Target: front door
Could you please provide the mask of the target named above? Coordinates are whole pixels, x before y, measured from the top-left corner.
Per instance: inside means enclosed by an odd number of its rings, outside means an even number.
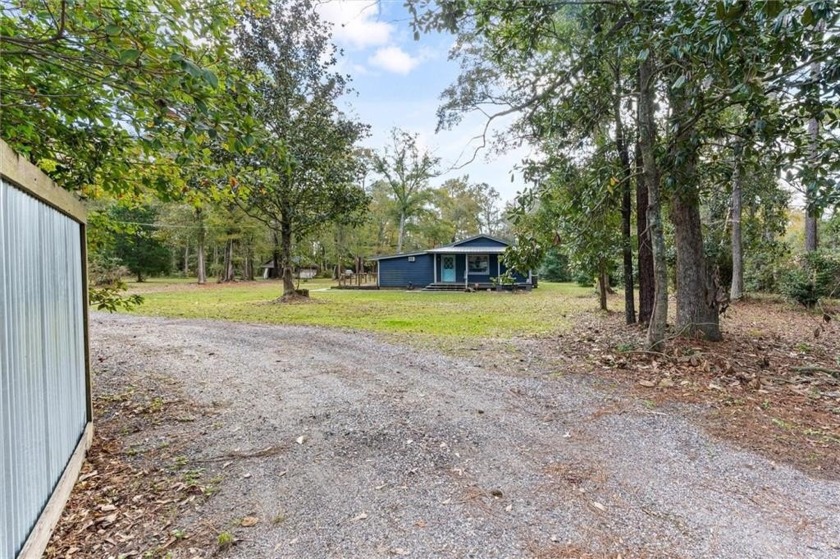
[[[442,255],[442,265],[441,280],[444,282],[456,282],[455,259],[455,255]]]

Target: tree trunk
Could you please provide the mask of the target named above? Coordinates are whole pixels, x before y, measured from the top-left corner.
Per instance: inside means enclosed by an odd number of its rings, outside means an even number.
[[[815,117],[808,120],[808,134],[810,139],[809,148],[809,156],[812,161],[810,172],[814,173],[808,178],[809,183],[806,187],[805,246],[805,252],[811,252],[816,251],[819,243],[818,236],[818,223],[820,215],[817,203],[817,187],[816,172],[818,152],[819,128],[819,122]],[[820,61],[811,63],[811,80],[818,81],[821,67]],[[820,21],[818,30],[821,35],[824,30],[824,21]]]
[[[246,252],[243,267],[243,279],[246,281],[255,281],[254,275],[253,254],[250,245],[246,248]]]
[[[641,149],[637,141],[635,150],[636,172],[636,216],[638,244],[639,313],[638,318],[640,323],[648,324],[651,318],[655,297],[654,272],[653,259],[650,235],[647,219],[648,203],[648,195],[647,186],[644,180]]]
[[[809,177],[809,185],[806,186],[806,206],[805,229],[805,252],[811,252],[816,251],[818,247],[818,228],[819,214],[815,198],[817,194],[816,189],[816,176]],[[809,153],[811,160],[816,159],[817,155],[817,145],[819,130],[819,125],[816,119],[813,118],[808,121],[808,132],[810,139]],[[816,173],[815,167],[816,163],[815,161],[810,170],[811,173]]]
[[[205,255],[206,249],[205,245],[206,241],[206,234],[204,226],[203,216],[200,209],[196,211],[199,225],[197,240],[197,266],[198,284],[205,284],[207,280],[206,273],[206,268]]]
[[[222,268],[219,279],[219,283],[233,282],[235,278],[233,260],[233,254],[234,242],[232,238],[225,242],[224,253],[224,259]]]
[[[292,230],[291,225],[286,218],[285,211],[281,220],[280,229],[280,255],[283,284],[283,295],[295,295],[295,287],[293,275],[292,248]]]
[[[404,211],[400,213],[399,229],[398,234],[398,240],[397,253],[400,254],[402,253],[403,238],[405,226],[406,217]]]
[[[717,290],[707,266],[704,253],[698,195],[695,187],[687,185],[673,200],[671,214],[675,229],[675,242],[677,254],[676,275],[678,288],[677,293],[677,329],[680,335],[690,335],[701,333],[708,340],[716,341],[721,339],[717,295]]]
[[[184,253],[184,261],[183,272],[185,277],[189,277],[189,263],[190,249],[189,244],[186,243]]]
[[[634,324],[636,320],[633,273],[633,262],[631,232],[632,205],[631,200],[631,183],[632,169],[621,116],[621,91],[620,70],[617,66],[615,76],[616,93],[613,101],[614,115],[616,130],[616,146],[623,172],[622,189],[622,242],[625,302],[625,324]]]
[[[731,221],[732,225],[731,234],[732,269],[732,277],[730,289],[730,300],[738,300],[742,298],[744,286],[743,269],[742,232],[741,233],[742,200],[741,149],[739,144],[735,146],[735,163],[733,168],[732,183]]]
[[[699,333],[709,340],[720,341],[718,288],[706,261],[703,241],[697,171],[698,147],[689,137],[688,129],[681,125],[680,119],[691,113],[691,107],[686,96],[681,92],[672,89],[670,103],[675,116],[677,133],[671,140],[668,155],[675,167],[674,174],[676,190],[672,198],[670,217],[675,228],[677,312],[676,326],[678,335],[692,336]]]
[[[648,330],[647,341],[648,349],[658,349],[664,344],[668,309],[667,270],[664,235],[661,218],[660,180],[655,151],[656,128],[655,123],[655,97],[653,60],[652,53],[640,64],[639,77],[640,88],[639,97],[639,116],[640,146],[644,170],[644,181],[648,190],[648,202],[647,219],[651,240],[653,261],[655,298]]]
[[[281,258],[280,235],[276,227],[276,223],[273,223],[272,234],[272,239],[273,243],[272,248],[272,267],[269,272],[268,277],[272,279],[276,279],[281,277]]]
[[[602,261],[599,265],[598,283],[599,291],[599,301],[600,309],[604,311],[608,311],[607,304],[607,294],[609,286],[609,278],[606,269],[605,263]]]

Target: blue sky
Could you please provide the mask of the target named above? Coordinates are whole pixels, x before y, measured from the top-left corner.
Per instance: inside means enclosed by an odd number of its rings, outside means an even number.
[[[318,9],[324,19],[333,25],[333,41],[344,53],[339,70],[351,75],[356,93],[346,99],[349,112],[371,126],[371,137],[364,142],[366,146],[376,149],[386,146],[391,128],[396,127],[419,134],[421,143],[442,159],[442,168],[446,169],[467,161],[474,151],[475,137],[483,128],[484,120],[478,115],[468,118],[454,130],[435,134],[436,116],[440,93],[457,78],[459,69],[457,63],[448,60],[448,52],[455,38],[444,34],[425,35],[415,42],[403,0],[333,0],[321,4]],[[468,174],[472,182],[486,182],[497,189],[505,201],[510,200],[524,185],[521,175],[513,169],[528,151],[520,150],[498,156],[486,150],[464,169],[450,171],[433,181],[434,186],[447,179]]]

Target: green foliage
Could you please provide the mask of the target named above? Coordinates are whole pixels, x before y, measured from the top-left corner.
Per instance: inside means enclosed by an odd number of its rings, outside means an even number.
[[[125,0],[118,3],[28,0],[0,6],[0,101],[3,107],[0,134],[15,150],[42,167],[63,187],[95,194],[98,188],[120,193],[139,183],[168,190],[171,181],[159,180],[158,169],[167,175],[200,154],[198,147],[207,137],[237,137],[242,122],[233,122],[218,93],[228,86],[219,76],[230,72],[224,66],[230,52],[230,31],[239,12],[235,2],[204,3],[192,0]]]
[[[112,285],[93,288],[89,289],[89,302],[99,310],[113,313],[119,311],[132,311],[144,302],[143,297],[137,294],[126,295],[127,285],[123,282],[119,282]]]
[[[224,162],[230,169],[233,200],[249,215],[265,223],[279,239],[278,250],[286,294],[294,289],[291,273],[294,242],[331,223],[345,225],[361,223],[368,198],[358,183],[365,169],[354,145],[367,134],[367,127],[349,118],[338,109],[337,101],[347,90],[346,78],[335,70],[337,49],[329,42],[328,26],[318,17],[313,1],[297,0],[290,2],[273,1],[267,13],[250,12],[236,29],[237,65],[248,78],[248,93],[243,110],[253,117],[254,133],[246,139],[248,150]]]
[[[783,241],[767,242],[747,250],[745,261],[744,281],[746,292],[759,292],[778,293],[781,289],[781,280],[789,266],[791,256],[789,247]]]
[[[821,223],[822,227],[820,233],[821,244],[824,249],[833,253],[840,254],[840,208],[838,208],[829,218]]]
[[[93,252],[89,264],[88,272],[90,285],[89,290],[89,303],[99,310],[104,310],[112,313],[120,310],[127,311],[132,310],[143,302],[142,296],[136,294],[126,295],[127,287],[123,279],[131,271],[123,265],[119,259],[99,253]]]
[[[557,282],[568,282],[572,280],[571,273],[569,269],[569,261],[567,256],[556,247],[550,247],[546,252],[541,266],[539,269],[539,276],[541,280]]]
[[[225,551],[231,547],[235,542],[234,536],[228,531],[223,531],[218,534],[217,539],[217,544],[220,551]]]
[[[840,292],[840,256],[819,250],[805,254],[801,259],[800,265],[788,271],[784,279],[783,288],[784,294],[796,302],[810,308],[814,307],[822,298],[836,297]]]
[[[581,287],[593,287],[595,284],[595,280],[593,275],[584,271],[578,270],[574,276],[574,280],[577,285]]]
[[[115,205],[108,209],[109,216],[113,221],[115,228],[111,233],[113,240],[113,256],[121,262],[141,281],[150,275],[168,274],[171,270],[171,253],[161,239],[155,227],[157,209],[151,206],[139,206],[131,207]]]
[[[372,156],[372,168],[390,188],[398,221],[397,251],[402,253],[405,234],[410,220],[423,213],[426,206],[434,197],[429,188],[429,180],[437,175],[440,159],[432,155],[418,144],[418,135],[394,128],[391,132],[390,144]]]

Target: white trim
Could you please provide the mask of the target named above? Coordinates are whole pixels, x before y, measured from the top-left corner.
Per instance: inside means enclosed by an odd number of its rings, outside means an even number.
[[[437,261],[438,257],[437,254],[432,254],[433,260],[433,282],[431,283],[437,283]]]
[[[465,287],[469,288],[469,265],[468,258],[469,260],[469,255],[465,255]],[[457,269],[457,263],[456,265],[456,271]]]
[[[501,275],[501,259],[498,255],[497,258],[497,282],[498,280],[498,279]]]
[[[381,274],[381,264],[378,260],[377,263],[377,287],[381,287],[380,272]]]

